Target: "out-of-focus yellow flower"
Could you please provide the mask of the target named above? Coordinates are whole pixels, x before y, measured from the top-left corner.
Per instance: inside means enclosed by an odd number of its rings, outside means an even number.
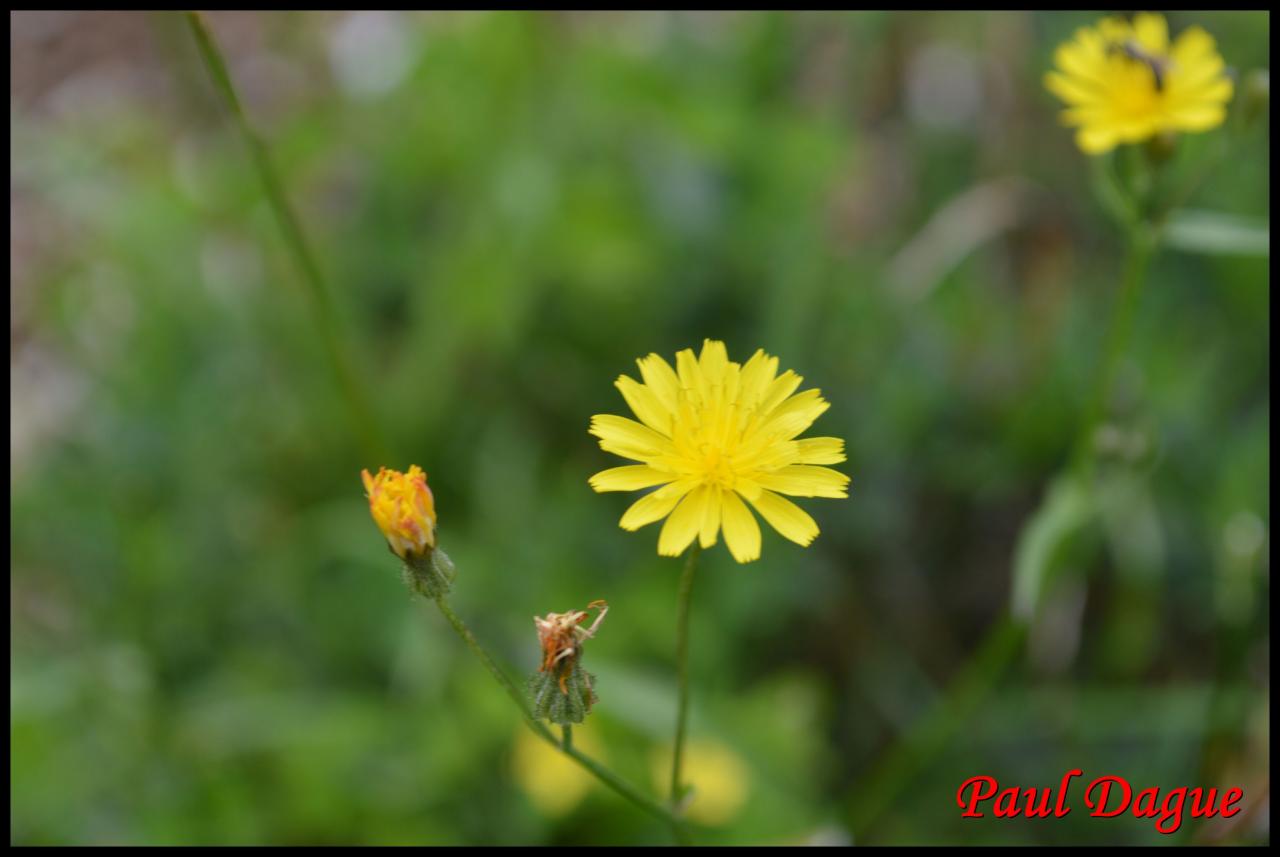
[[[593,416],[590,431],[600,439],[601,449],[643,464],[610,468],[589,478],[596,492],[637,490],[661,485],[632,505],[620,519],[620,526],[629,531],[667,517],[657,544],[659,555],[679,556],[697,537],[704,548],[713,545],[722,526],[729,550],[738,562],[750,562],[760,556],[761,532],[744,499],[783,536],[806,547],[820,532],[812,517],[781,495],[846,498],[849,477],[822,465],[844,462],[843,440],[832,437],[797,439],[829,406],[816,388],[794,395],[803,378],[789,370],[777,376],[778,360],[759,349],[744,365],[729,361],[724,343],[707,339],[699,357],[690,348],[677,353],[675,370],[657,353],[637,360],[644,383],[622,375],[615,383],[640,422],[614,415]]]
[[[731,749],[717,741],[695,740],[685,744],[683,759],[683,781],[692,788],[692,799],[686,809],[686,815],[692,820],[711,826],[723,825],[737,816],[749,797],[751,780],[749,768],[743,759]],[[672,747],[668,746],[652,755],[651,768],[655,788],[660,792],[669,785]]]
[[[1116,17],[1103,19],[1097,26],[1078,29],[1072,40],[1059,46],[1054,57],[1057,69],[1046,74],[1045,85],[1069,106],[1061,115],[1065,124],[1077,127],[1077,145],[1088,154],[1102,154],[1119,144],[1140,142],[1165,132],[1196,132],[1210,130],[1222,123],[1234,88],[1211,36],[1199,27],[1189,27],[1170,45],[1166,20],[1160,14],[1137,14],[1131,23]]]
[[[403,559],[420,557],[435,546],[436,518],[433,495],[427,484],[426,475],[418,465],[412,465],[407,474],[381,467],[376,476],[371,476],[367,469],[362,471],[362,478],[367,494],[373,519],[386,538],[393,551]]]
[[[522,725],[517,735],[512,760],[513,775],[517,783],[539,810],[550,816],[562,816],[575,808],[594,785],[595,779],[579,765]],[[591,727],[579,727],[573,730],[574,745],[597,760],[604,760],[603,748]]]

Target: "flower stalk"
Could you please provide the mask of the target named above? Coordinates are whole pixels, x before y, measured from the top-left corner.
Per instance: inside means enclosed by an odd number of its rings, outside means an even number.
[[[670,790],[671,805],[678,809],[684,797],[685,788],[682,782],[683,753],[687,728],[688,694],[688,657],[689,635],[688,631],[692,586],[701,545],[695,543],[688,552],[679,584],[677,608],[676,651],[678,682],[678,698]]]
[[[1112,313],[1104,347],[1104,355],[1076,441],[1070,468],[1087,477],[1092,471],[1094,440],[1099,424],[1102,420],[1120,361],[1125,351],[1133,323],[1136,308],[1150,262],[1156,247],[1156,236],[1146,223],[1135,223],[1130,231],[1127,255],[1115,308]]]

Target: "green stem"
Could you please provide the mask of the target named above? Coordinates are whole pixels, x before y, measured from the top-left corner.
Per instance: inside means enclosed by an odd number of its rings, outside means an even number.
[[[341,390],[346,399],[366,456],[377,461],[388,461],[387,451],[362,386],[358,381],[338,328],[338,319],[330,294],[298,218],[289,202],[282,183],[265,144],[251,126],[244,112],[224,59],[211,32],[199,12],[187,11],[185,16],[203,61],[239,132],[249,151],[260,182],[282,233],[291,257],[308,289],[318,331]]]
[[[572,738],[572,727],[565,723],[562,727],[562,748],[565,752],[569,752],[573,749]]]
[[[496,664],[480,644],[469,628],[456,613],[448,603],[447,596],[442,595],[433,599],[441,612],[457,634],[480,660],[485,668],[503,688],[519,708],[522,714],[532,729],[542,737],[554,744],[559,745],[554,736],[546,726],[532,716],[526,704],[523,694]]]
[[[1096,431],[1104,415],[1119,364],[1128,342],[1139,297],[1156,243],[1154,234],[1140,223],[1131,230],[1127,258],[1115,309],[1112,313],[1104,347],[1104,354],[1076,440],[1070,468],[1085,478],[1091,475]]]
[[[684,794],[682,779],[683,752],[686,734],[688,699],[688,628],[692,586],[698,557],[700,553],[700,545],[695,542],[689,551],[680,581],[678,593],[676,654],[678,681],[678,698],[671,780],[671,805],[678,806]]]
[[[667,808],[644,794],[596,761],[587,756],[573,746],[569,727],[565,726],[563,743],[545,725],[532,716],[523,694],[496,664],[477,640],[474,635],[448,603],[446,595],[432,599],[458,635],[481,661],[483,665],[514,701],[530,730],[572,759],[619,795],[646,811],[670,824],[679,840],[687,841],[683,822]]]

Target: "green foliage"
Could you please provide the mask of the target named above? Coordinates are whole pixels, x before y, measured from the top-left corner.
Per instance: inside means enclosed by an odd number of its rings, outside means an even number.
[[[1013,562],[1012,608],[1015,616],[1025,622],[1033,618],[1055,573],[1062,568],[1073,540],[1090,521],[1095,513],[1091,491],[1080,478],[1067,475],[1059,478],[1050,485],[1044,502],[1028,520],[1019,538]]]
[[[1226,254],[1259,255],[1269,255],[1269,226],[1267,222],[1254,218],[1240,217],[1218,212],[1183,210],[1174,214],[1165,230],[1165,239],[1171,247],[1194,252]]]

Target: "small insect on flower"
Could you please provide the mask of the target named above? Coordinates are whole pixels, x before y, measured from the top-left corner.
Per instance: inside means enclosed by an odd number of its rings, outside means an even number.
[[[1165,75],[1172,66],[1172,61],[1169,57],[1159,56],[1148,53],[1136,39],[1128,38],[1121,41],[1116,41],[1109,43],[1107,49],[1109,54],[1118,52],[1131,60],[1138,62],[1148,67],[1152,73],[1156,90],[1163,91]]]
[[[436,546],[436,514],[433,495],[427,484],[425,471],[413,464],[407,474],[381,467],[377,475],[373,477],[367,469],[362,471],[362,478],[369,501],[371,516],[387,540],[392,551],[402,559],[408,561],[422,556]]]
[[[742,564],[760,557],[761,531],[747,503],[783,536],[805,547],[819,534],[818,525],[806,512],[783,496],[846,498],[849,476],[824,466],[845,461],[844,440],[833,437],[798,438],[830,406],[816,388],[795,393],[803,379],[790,369],[778,375],[779,360],[758,349],[743,365],[729,360],[724,342],[707,339],[697,357],[691,348],[677,353],[675,370],[657,353],[637,361],[644,383],[624,375],[615,384],[640,422],[616,415],[594,415],[590,429],[604,451],[642,463],[603,470],[588,480],[595,492],[657,488],[634,503],[619,520],[621,528],[632,531],[666,517],[658,542],[658,554],[678,557],[696,538],[704,549],[713,545],[722,529],[731,555]]]
[[[608,604],[601,599],[587,604],[587,609],[548,614],[544,617],[534,617],[543,658],[538,671],[530,681],[530,690],[533,697],[535,714],[562,725],[581,722],[597,698],[593,686],[594,677],[581,667],[582,642],[593,637],[608,611]],[[590,627],[582,627],[593,609],[600,610]]]
[[[1136,14],[1131,23],[1117,16],[1104,19],[1095,26],[1078,29],[1072,40],[1059,46],[1054,56],[1056,69],[1047,73],[1044,85],[1068,105],[1061,118],[1065,124],[1077,127],[1077,145],[1088,154],[1102,154],[1119,144],[1140,142],[1165,133],[1207,131],[1223,123],[1226,115],[1225,106],[1233,95],[1233,85],[1212,37],[1199,27],[1189,27],[1170,43],[1166,20],[1160,14]]]

